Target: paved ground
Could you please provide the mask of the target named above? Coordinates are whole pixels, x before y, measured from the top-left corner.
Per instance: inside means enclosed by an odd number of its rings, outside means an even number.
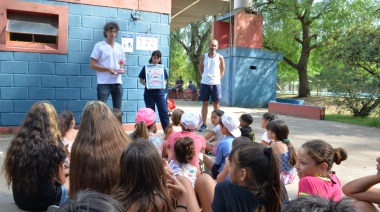
[[[305,142],[312,139],[322,139],[330,143],[334,148],[339,147],[345,148],[348,152],[348,160],[342,162],[341,165],[334,165],[332,170],[336,171],[342,185],[349,181],[359,177],[376,173],[376,157],[380,156],[380,145],[378,144],[380,129],[364,127],[327,121],[312,120],[287,116],[279,115],[279,118],[283,120],[288,124],[290,131],[290,139],[296,149]],[[254,118],[254,123],[251,125],[255,133],[256,141],[260,141],[261,137],[264,132],[260,125],[261,115],[267,111],[266,109],[251,109],[231,107],[221,107],[222,110],[234,113],[239,116],[244,113],[250,113]],[[21,211],[14,205],[11,192],[6,185],[2,175],[0,178],[0,211]],[[192,110],[201,113],[201,105],[197,102],[193,102],[181,100],[175,100],[177,106],[185,111]],[[6,149],[9,143],[10,137],[0,137],[0,161],[2,163]],[[296,197],[298,184],[298,180],[292,184],[286,186],[291,198]],[[212,128],[210,121],[208,121],[208,129]],[[209,110],[209,116],[213,109],[210,105]],[[203,132],[202,135],[208,134]]]

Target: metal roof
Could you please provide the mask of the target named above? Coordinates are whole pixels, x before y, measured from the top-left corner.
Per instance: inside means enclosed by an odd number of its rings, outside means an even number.
[[[229,11],[230,4],[229,0],[172,0],[171,17],[170,30],[173,31],[178,28],[181,28],[185,26],[189,23],[198,21],[203,20],[206,15],[220,15]]]

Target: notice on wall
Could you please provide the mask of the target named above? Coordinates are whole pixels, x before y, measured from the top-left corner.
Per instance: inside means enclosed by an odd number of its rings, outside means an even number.
[[[133,52],[133,44],[134,34],[132,33],[123,32],[121,33],[122,39],[122,45],[124,52]]]
[[[141,50],[151,50],[153,51],[158,49],[158,35],[146,34],[136,34],[136,49]]]

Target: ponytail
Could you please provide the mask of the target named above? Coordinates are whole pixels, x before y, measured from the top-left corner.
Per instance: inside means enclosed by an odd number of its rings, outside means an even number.
[[[279,160],[278,156],[274,153],[271,147],[265,147],[259,143],[251,142],[249,143],[242,143],[233,148],[229,156],[230,160],[233,160],[237,168],[243,168],[247,169],[248,173],[248,185],[250,190],[256,191],[255,194],[262,202],[266,209],[266,211],[281,211],[282,202],[283,196],[284,198],[280,178],[280,169]]]
[[[284,139],[283,143],[284,142],[288,147],[289,153],[290,159],[289,157],[289,162],[291,166],[295,166],[297,162],[297,155],[294,147],[290,141],[290,139]]]
[[[266,201],[264,205],[265,205],[266,211],[281,211],[282,203],[282,198],[281,197],[283,193],[280,177],[280,167],[278,157],[273,151],[271,147],[265,147],[263,151],[265,156],[269,158],[268,175],[268,183],[266,189],[265,188],[267,194],[266,199],[272,200],[270,201]]]
[[[134,132],[133,133],[131,136],[132,139],[134,140],[138,138],[150,139],[149,138],[149,132],[145,122],[144,121],[140,121],[142,122],[136,123]]]
[[[347,159],[347,151],[345,149],[341,148],[335,148],[334,151],[334,161],[338,166],[341,162],[342,161],[343,161]]]
[[[347,159],[348,155],[346,150],[342,148],[333,148],[330,144],[325,141],[317,139],[305,142],[301,147],[305,149],[306,150],[308,155],[317,163],[315,164],[327,163],[328,166],[327,171],[330,171],[332,167],[333,163],[335,163],[338,165],[343,161]]]

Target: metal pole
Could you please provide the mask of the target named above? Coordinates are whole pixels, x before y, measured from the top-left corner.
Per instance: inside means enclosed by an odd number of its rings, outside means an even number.
[[[233,75],[234,77],[233,71],[233,67],[232,62],[233,64],[232,53],[232,49],[233,51],[232,44],[232,23],[232,0],[230,0],[230,8],[229,25],[229,47],[230,47],[229,70],[229,106],[234,106],[233,95],[233,93],[232,88],[234,87],[233,84]]]

